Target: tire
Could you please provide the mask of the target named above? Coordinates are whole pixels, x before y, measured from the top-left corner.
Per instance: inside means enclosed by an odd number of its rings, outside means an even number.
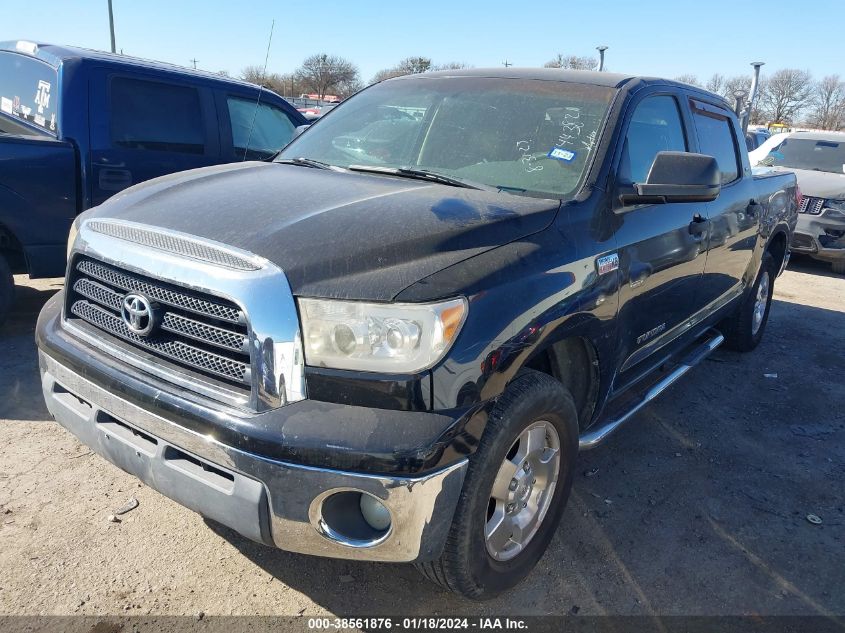
[[[832,271],[836,274],[845,275],[845,259],[844,260],[832,262]]]
[[[11,309],[14,298],[14,279],[5,257],[0,253],[0,326],[2,326]]]
[[[768,319],[771,305],[774,283],[778,270],[776,263],[769,253],[765,253],[763,257],[761,267],[757,277],[749,292],[743,297],[742,302],[736,312],[721,323],[721,330],[725,338],[725,348],[739,352],[749,352],[756,348],[763,336]],[[761,304],[757,300],[766,302]]]
[[[571,396],[561,383],[540,372],[525,370],[512,381],[493,409],[478,448],[472,456],[444,550],[440,558],[432,562],[417,564],[417,568],[425,577],[449,590],[475,600],[489,599],[515,586],[529,574],[545,551],[554,535],[570,493],[578,450],[578,426],[576,406]],[[494,557],[491,549],[514,524],[508,517],[507,508],[523,517],[534,516],[538,519],[532,528],[527,528],[522,547],[514,544],[512,532]],[[492,499],[495,483],[512,498],[526,500],[508,503]],[[542,453],[532,453],[523,461],[526,447],[546,446]],[[531,460],[535,467],[528,469],[519,466]],[[556,456],[551,449],[556,443],[558,447]],[[501,529],[493,530],[490,525],[498,525]],[[493,534],[488,544],[488,529]],[[551,475],[556,469],[556,483]],[[516,469],[511,479],[511,469]]]

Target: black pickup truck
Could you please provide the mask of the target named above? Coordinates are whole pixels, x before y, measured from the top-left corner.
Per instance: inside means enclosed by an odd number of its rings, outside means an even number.
[[[76,216],[131,185],[177,171],[230,162],[270,158],[290,140],[296,127],[308,121],[282,98],[255,85],[219,75],[141,59],[90,50],[24,41],[0,42],[0,262],[0,326],[12,305],[14,294],[13,274],[28,273],[31,278],[56,277],[65,274],[67,233]]]
[[[37,330],[44,396],[55,419],[102,456],[179,502],[261,543],[300,553],[373,561],[412,562],[431,580],[471,598],[485,599],[513,586],[531,570],[550,542],[570,493],[579,450],[593,448],[720,344],[749,352],[764,335],[775,280],[786,264],[800,194],[792,173],[752,172],[737,121],[727,103],[710,93],[671,81],[592,72],[508,69],[433,73],[384,81],[357,94],[295,139],[273,162],[211,167],[157,179],[127,190],[80,217],[72,231],[66,287],[43,308]]]

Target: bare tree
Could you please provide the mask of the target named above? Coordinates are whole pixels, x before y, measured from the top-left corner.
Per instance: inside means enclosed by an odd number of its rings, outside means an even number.
[[[353,84],[359,80],[359,72],[356,66],[342,57],[321,53],[306,58],[295,74],[304,85],[321,99],[331,91],[339,91],[346,86]]]
[[[393,68],[383,69],[377,72],[373,77],[370,82],[371,84],[386,80],[391,78],[405,75],[406,73],[403,72],[396,67],[391,67]]]
[[[390,78],[412,74],[418,74],[432,71],[447,70],[451,70],[467,68],[467,64],[460,62],[450,62],[442,64],[433,65],[430,58],[422,57],[410,57],[400,61],[396,66],[378,71],[369,83],[376,83]]]
[[[266,87],[270,87],[266,83],[267,77],[262,67],[253,65],[254,66],[247,66],[241,71],[240,78],[245,81]]]
[[[397,64],[397,69],[403,71],[403,74],[417,74],[426,72],[430,70],[432,66],[431,58],[421,57],[409,57],[402,60]]]
[[[714,73],[707,81],[705,84],[705,88],[710,91],[717,94],[723,94],[724,87],[725,83],[725,77],[718,73]]]
[[[472,67],[463,62],[453,62],[455,61],[434,65],[431,69],[432,71],[453,70],[458,70]]]
[[[683,74],[675,78],[676,81],[695,86],[701,87],[701,84],[698,80],[697,76],[693,74]]]
[[[594,58],[585,56],[565,55],[558,53],[555,58],[545,63],[543,67],[550,68],[573,69],[578,70],[596,70],[598,67],[598,61]]]
[[[432,63],[430,58],[420,56],[418,57],[409,57],[402,60],[395,66],[390,68],[381,70],[375,74],[370,83],[376,83],[391,78],[411,74],[417,74],[427,72],[432,69]]]
[[[814,89],[810,72],[794,69],[780,69],[763,81],[761,87],[759,107],[762,115],[770,121],[788,123],[796,120],[800,113],[809,103],[812,97]]]
[[[839,130],[845,128],[845,84],[838,75],[831,75],[825,77],[815,85],[812,101],[813,110],[810,114],[808,121],[811,126],[828,130]]]

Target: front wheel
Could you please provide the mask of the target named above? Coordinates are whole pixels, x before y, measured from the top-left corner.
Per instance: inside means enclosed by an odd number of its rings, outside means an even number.
[[[492,411],[478,449],[472,457],[444,551],[437,561],[416,565],[425,577],[450,590],[476,600],[488,599],[516,585],[532,570],[552,539],[569,496],[578,449],[578,428],[576,407],[571,396],[561,383],[546,375],[535,371],[523,371],[508,387]]]
[[[764,253],[760,270],[754,284],[744,297],[736,312],[722,322],[721,328],[725,338],[725,347],[740,352],[749,352],[756,348],[762,338],[769,316],[774,284],[777,273],[777,266],[770,253]]]

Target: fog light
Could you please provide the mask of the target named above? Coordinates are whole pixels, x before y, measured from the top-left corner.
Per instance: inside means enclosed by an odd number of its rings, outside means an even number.
[[[376,530],[381,531],[387,530],[390,526],[391,521],[389,512],[385,506],[376,498],[368,494],[360,494],[360,507],[362,515],[369,526]]]

